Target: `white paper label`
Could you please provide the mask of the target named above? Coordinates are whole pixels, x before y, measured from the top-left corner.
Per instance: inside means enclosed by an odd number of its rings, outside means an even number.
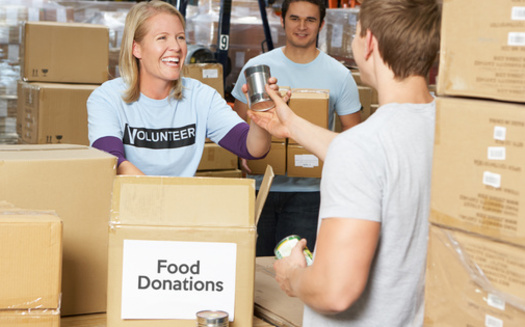
[[[495,126],[494,129],[494,134],[493,136],[495,140],[497,140],[504,141],[506,138],[506,127],[499,126]]]
[[[508,45],[511,46],[525,46],[525,32],[509,32],[508,35]]]
[[[204,78],[218,78],[218,69],[203,69],[202,76]]]
[[[504,301],[499,297],[493,294],[490,294],[489,292],[488,297],[488,302],[487,300],[488,305],[501,310],[505,310],[505,301]]]
[[[503,321],[497,318],[487,315],[485,317],[485,327],[503,327]]]
[[[506,148],[504,147],[488,147],[488,159],[491,160],[505,160],[506,158]]]
[[[492,173],[487,171],[483,173],[483,184],[497,188],[500,188],[501,186],[501,176],[500,174]]]
[[[512,7],[511,15],[511,19],[514,20],[525,20],[525,7]]]
[[[201,310],[222,310],[228,312],[231,322],[234,318],[236,267],[236,259],[237,245],[233,243],[158,241],[130,240],[124,240],[123,249],[122,298],[121,319],[195,319],[195,313]]]
[[[296,155],[294,156],[295,160],[295,166],[298,167],[309,168],[313,168],[319,166],[319,159],[315,156],[311,154],[304,154],[300,155]]]

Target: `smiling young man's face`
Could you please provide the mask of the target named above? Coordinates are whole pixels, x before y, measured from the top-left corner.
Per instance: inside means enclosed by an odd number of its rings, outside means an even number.
[[[306,48],[315,47],[318,33],[320,29],[320,14],[319,7],[309,2],[303,1],[298,1],[290,4],[284,20],[281,17],[281,22],[285,31],[287,40],[285,45],[288,47]]]
[[[148,32],[140,42],[134,42],[133,49],[133,55],[140,60],[140,76],[141,84],[146,83],[152,83],[158,85],[159,82],[169,84],[173,81],[180,78],[182,68],[187,52],[187,47],[184,28],[182,23],[177,16],[165,13],[160,13],[148,19],[146,23]]]

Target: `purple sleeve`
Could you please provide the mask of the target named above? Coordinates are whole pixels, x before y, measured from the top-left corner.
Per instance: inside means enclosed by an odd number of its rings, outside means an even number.
[[[247,137],[249,129],[249,125],[245,122],[241,122],[235,126],[220,140],[218,144],[222,147],[242,158],[250,160],[260,159],[265,157],[267,153],[260,157],[253,157],[248,151],[246,144]]]
[[[92,145],[92,147],[96,148],[103,151],[107,152],[117,157],[118,159],[117,168],[122,162],[127,160],[124,154],[124,146],[122,140],[116,137],[112,136],[107,136],[97,139]]]

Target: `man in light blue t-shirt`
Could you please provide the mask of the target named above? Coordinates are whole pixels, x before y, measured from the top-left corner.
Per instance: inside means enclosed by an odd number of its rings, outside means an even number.
[[[359,123],[361,106],[357,87],[350,71],[340,63],[316,47],[317,36],[324,23],[325,5],[323,0],[283,0],[281,22],[286,34],[286,45],[258,56],[248,61],[241,72],[232,93],[235,98],[234,110],[245,120],[248,107],[246,98],[241,89],[245,82],[244,69],[257,64],[269,65],[272,76],[277,77],[279,85],[294,88],[328,89],[330,93],[329,120],[330,129],[334,129],[334,112],[340,117],[343,131]],[[291,234],[297,234],[307,239],[309,248],[313,250],[315,245],[320,198],[320,178],[293,178],[285,176],[276,176],[267,199],[258,224],[257,256],[272,256],[275,245],[283,238]],[[249,168],[243,159],[243,167],[249,172]],[[258,182],[260,185],[261,176],[254,176]]]

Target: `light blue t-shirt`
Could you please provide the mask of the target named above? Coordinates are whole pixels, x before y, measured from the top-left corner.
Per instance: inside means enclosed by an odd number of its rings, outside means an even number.
[[[293,88],[329,89],[330,93],[329,118],[329,125],[333,130],[335,113],[340,116],[351,114],[360,110],[361,106],[357,86],[349,69],[332,57],[321,51],[317,57],[309,63],[303,64],[296,63],[287,58],[280,47],[249,60],[244,66],[232,91],[232,96],[244,103],[248,102],[241,88],[245,83],[244,70],[252,65],[264,64],[269,66],[271,75],[278,78],[278,85]],[[304,192],[319,191],[320,178],[295,178],[278,175],[273,180],[271,191],[278,192]],[[261,176],[256,176],[257,185],[260,185]]]
[[[113,136],[123,140],[126,159],[147,175],[193,177],[201,160],[206,137],[217,143],[235,126],[243,121],[218,93],[211,87],[191,78],[182,78],[183,88],[183,96],[181,100],[170,99],[154,100],[141,94],[139,100],[129,104],[123,102],[122,95],[127,87],[122,78],[117,78],[104,83],[91,94],[87,102],[89,134],[89,140],[91,145],[100,137]]]

